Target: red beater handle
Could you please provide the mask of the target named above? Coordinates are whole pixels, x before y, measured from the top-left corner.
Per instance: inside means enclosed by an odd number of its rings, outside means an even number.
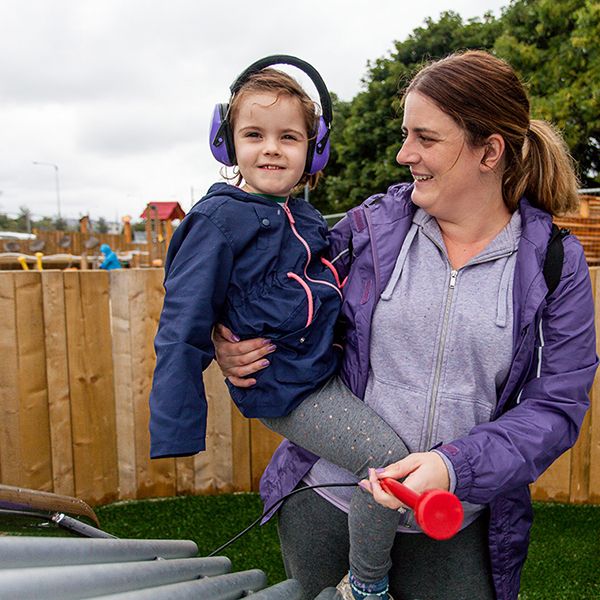
[[[381,487],[387,492],[393,495],[406,505],[413,509],[416,521],[426,535],[437,540],[445,540],[454,536],[459,530],[462,524],[464,515],[462,505],[455,495],[447,491],[436,489],[427,491],[420,495],[394,479],[384,477],[380,482]]]

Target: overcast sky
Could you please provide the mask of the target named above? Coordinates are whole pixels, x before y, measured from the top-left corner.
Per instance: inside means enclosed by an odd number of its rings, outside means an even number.
[[[208,125],[215,103],[228,101],[228,85],[250,62],[267,55],[281,53],[296,55],[316,66],[330,89],[347,101],[359,92],[368,61],[390,54],[395,40],[403,40],[428,17],[437,19],[442,11],[453,9],[465,18],[479,17],[489,10],[497,16],[509,0],[356,0],[232,0],[228,2],[189,0],[4,0],[0,1],[0,212],[16,213],[20,206],[26,206],[37,216],[58,214],[54,167],[33,164],[34,160],[58,165],[62,217],[78,217],[84,214],[113,220],[127,214],[137,218],[148,201],[178,200],[187,212],[193,194],[197,200],[212,182],[220,179],[219,167],[208,149]]]

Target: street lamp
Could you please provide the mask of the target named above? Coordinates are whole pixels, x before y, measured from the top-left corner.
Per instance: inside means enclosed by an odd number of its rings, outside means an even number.
[[[53,167],[55,171],[56,194],[57,198],[58,218],[61,219],[60,191],[59,180],[59,169],[57,165],[52,163],[44,162],[33,161],[33,165],[48,166]]]

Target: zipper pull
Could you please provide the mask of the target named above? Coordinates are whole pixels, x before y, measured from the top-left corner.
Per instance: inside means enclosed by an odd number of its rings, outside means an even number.
[[[295,220],[291,212],[291,211],[287,205],[287,200],[283,205],[284,210],[286,213],[290,222],[292,225],[295,224]]]
[[[458,271],[456,270],[452,270],[451,273],[450,283],[449,285],[450,289],[454,289],[456,283],[456,279],[458,274]]]

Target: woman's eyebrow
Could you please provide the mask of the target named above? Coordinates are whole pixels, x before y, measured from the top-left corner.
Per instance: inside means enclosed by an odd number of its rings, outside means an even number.
[[[415,127],[411,130],[416,133],[428,133],[438,135],[440,133],[435,130],[425,127]],[[402,131],[406,133],[407,131],[408,133],[408,128],[404,126],[402,126]]]

